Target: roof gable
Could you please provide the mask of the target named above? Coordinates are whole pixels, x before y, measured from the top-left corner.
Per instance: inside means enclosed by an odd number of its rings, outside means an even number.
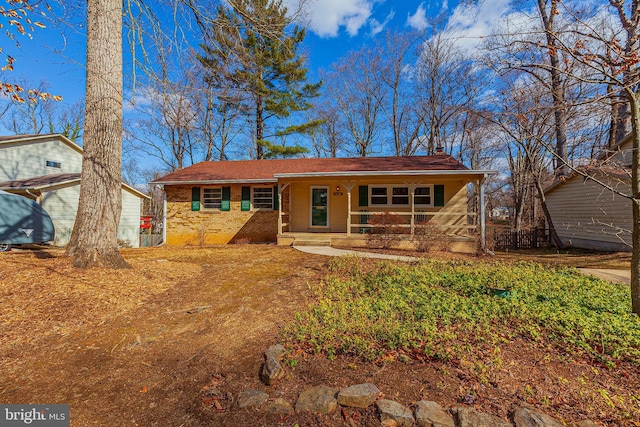
[[[63,174],[57,174],[47,175],[26,179],[9,181],[5,182],[0,182],[0,191],[3,190],[9,191],[14,190],[44,190],[51,189],[53,187],[71,185],[79,185],[81,178],[81,173],[65,173]],[[127,191],[140,198],[145,198],[149,199],[151,197],[124,183],[121,183],[121,187]]]
[[[471,171],[450,155],[436,155],[430,156],[380,157],[346,158],[309,158],[204,162],[179,170],[157,179],[151,182],[159,184],[172,184],[206,182],[276,182],[278,177],[287,176],[340,175],[366,175],[374,173],[394,173],[403,174],[418,173],[428,171],[470,172]]]
[[[40,143],[52,139],[57,139],[79,153],[83,153],[83,149],[78,145],[61,134],[31,134],[27,135],[0,136],[0,147],[16,144]]]

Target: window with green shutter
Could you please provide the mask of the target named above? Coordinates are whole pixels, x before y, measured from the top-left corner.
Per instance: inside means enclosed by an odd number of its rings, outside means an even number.
[[[274,191],[273,187],[253,187],[253,205],[254,209],[274,209]]]
[[[198,187],[193,187],[192,189],[191,206],[191,210],[194,211],[199,211],[200,209],[200,188]]]
[[[273,209],[275,210],[279,210],[279,196],[278,187],[277,185],[273,187]]]
[[[359,205],[360,207],[364,207],[368,206],[369,194],[368,186],[359,186]]]
[[[220,207],[221,211],[230,211],[230,187],[222,187],[222,196],[221,205]]]
[[[445,198],[444,185],[434,185],[434,206],[440,207],[445,206]]]
[[[222,190],[219,186],[218,188],[203,188],[203,198],[202,203],[204,209],[220,209],[222,201]]]
[[[242,189],[241,210],[242,211],[250,211],[251,209],[251,187],[245,186],[243,186]]]

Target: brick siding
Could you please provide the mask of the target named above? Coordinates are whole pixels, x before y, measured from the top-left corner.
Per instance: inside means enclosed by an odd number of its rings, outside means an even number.
[[[189,245],[222,244],[232,243],[240,239],[248,238],[252,242],[277,242],[277,210],[262,210],[241,211],[242,185],[238,184],[224,185],[230,187],[230,211],[221,211],[217,209],[205,209],[201,206],[200,211],[191,211],[191,204],[192,186],[165,186],[167,201],[167,245]]]

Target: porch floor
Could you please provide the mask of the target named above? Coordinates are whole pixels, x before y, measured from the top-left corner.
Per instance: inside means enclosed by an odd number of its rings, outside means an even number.
[[[285,232],[277,236],[278,245],[293,246],[337,246],[359,248],[363,248],[367,247],[367,243],[366,234],[359,234],[353,233],[349,236],[345,233],[325,233]],[[452,252],[474,253],[476,249],[476,238],[473,236],[456,236],[452,238]],[[411,242],[406,241],[401,243],[400,248],[408,248],[413,247]]]

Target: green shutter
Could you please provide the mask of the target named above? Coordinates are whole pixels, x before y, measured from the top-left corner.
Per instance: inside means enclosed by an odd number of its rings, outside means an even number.
[[[278,186],[274,186],[273,189],[273,209],[275,210],[279,210],[279,203]]]
[[[250,196],[251,198],[251,187],[245,186],[243,186],[242,189],[241,210],[242,211],[250,211],[251,207]]]
[[[222,187],[221,211],[230,211],[230,187]]]
[[[191,210],[194,211],[199,211],[200,209],[200,188],[198,187],[193,187],[192,190]]]
[[[364,206],[368,206],[368,201],[369,197],[368,186],[359,186],[359,206],[363,207]]]
[[[445,198],[444,185],[434,185],[434,206],[444,206],[445,204]]]

